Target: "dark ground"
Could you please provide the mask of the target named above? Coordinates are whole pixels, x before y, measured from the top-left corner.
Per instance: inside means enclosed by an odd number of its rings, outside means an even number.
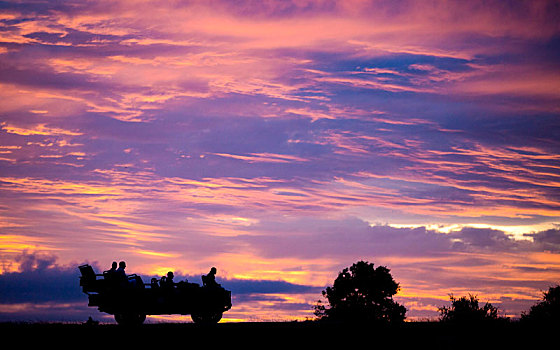
[[[529,327],[514,323],[498,326],[454,327],[435,322],[409,322],[397,328],[391,328],[325,324],[314,322],[280,322],[276,323],[224,323],[205,327],[190,323],[170,323],[148,324],[133,328],[128,328],[112,324],[105,324],[90,326],[79,324],[47,323],[0,323],[0,333],[5,344],[10,344],[12,340],[16,340],[15,345],[25,345],[25,348],[40,348],[99,349],[112,349],[116,348],[129,349],[177,349],[198,348],[205,344],[211,349],[243,348],[258,349],[275,349],[279,348],[300,349],[308,348],[325,349],[397,349],[405,348],[450,349],[533,349],[546,346],[554,341],[552,348],[557,346],[558,328],[546,329],[538,327]]]

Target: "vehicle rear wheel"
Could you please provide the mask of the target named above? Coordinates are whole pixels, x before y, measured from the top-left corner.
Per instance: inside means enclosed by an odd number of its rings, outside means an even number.
[[[116,322],[120,325],[131,326],[135,326],[143,324],[146,318],[146,315],[137,313],[116,313],[114,316]]]
[[[223,313],[219,312],[206,312],[208,313],[198,314],[191,314],[191,319],[192,319],[194,323],[201,324],[215,324],[219,322],[221,320]]]

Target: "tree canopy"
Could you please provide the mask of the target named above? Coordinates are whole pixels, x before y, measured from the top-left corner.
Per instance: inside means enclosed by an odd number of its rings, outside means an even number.
[[[373,263],[360,261],[347,268],[343,269],[335,280],[332,287],[328,287],[322,293],[328,303],[326,307],[320,300],[315,307],[315,315],[321,319],[350,322],[379,322],[391,324],[404,322],[406,312],[406,308],[393,300],[393,296],[400,290],[399,284],[395,282],[388,268],[384,266],[379,266],[375,268]]]
[[[521,319],[524,321],[529,321],[539,323],[557,324],[560,323],[560,284],[555,287],[550,287],[548,291],[544,292],[541,301],[531,307],[528,313],[523,313]]]
[[[505,318],[498,316],[498,308],[489,303],[484,303],[486,304],[480,308],[478,297],[475,295],[470,294],[467,296],[463,296],[459,298],[455,298],[452,294],[450,297],[451,305],[439,308],[440,316],[440,320],[443,322],[468,323],[472,324],[482,322],[502,320],[505,320]]]

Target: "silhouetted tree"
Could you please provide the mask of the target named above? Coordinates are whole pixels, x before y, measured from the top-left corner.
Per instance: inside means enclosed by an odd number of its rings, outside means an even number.
[[[501,320],[505,322],[506,318],[498,316],[498,308],[487,302],[483,307],[479,307],[479,301],[476,295],[469,294],[468,296],[463,296],[457,299],[452,295],[450,295],[451,306],[444,306],[438,309],[440,313],[440,321],[444,322],[465,323],[473,324],[482,322],[495,321]]]
[[[392,298],[399,290],[399,284],[394,281],[389,269],[383,266],[375,268],[373,263],[360,261],[347,268],[343,269],[335,280],[332,287],[328,287],[322,293],[328,302],[328,307],[319,300],[315,307],[315,314],[319,319],[348,322],[379,322],[393,324],[403,322],[405,318],[406,308],[396,302]]]
[[[560,284],[555,287],[550,287],[548,291],[544,292],[542,300],[531,307],[528,313],[523,313],[521,316],[522,321],[528,321],[537,323],[556,324],[560,323]]]

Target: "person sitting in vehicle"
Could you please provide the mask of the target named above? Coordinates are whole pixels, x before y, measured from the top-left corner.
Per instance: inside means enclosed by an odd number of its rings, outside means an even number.
[[[220,285],[216,282],[215,277],[217,270],[215,267],[212,267],[210,271],[207,275],[204,275],[202,276],[203,286],[208,287],[220,287]]]
[[[167,288],[173,288],[175,284],[173,280],[174,276],[173,272],[169,271],[166,277],[162,277],[160,283],[162,287]]]
[[[119,261],[119,267],[116,271],[115,275],[115,279],[119,286],[124,287],[128,286],[128,278],[125,271],[126,265],[125,261],[121,261],[120,263]]]
[[[104,272],[104,274],[108,274],[109,275],[115,273],[117,269],[117,263],[118,262],[114,261],[113,260],[111,268],[108,270]]]
[[[116,261],[113,261],[112,266],[109,270],[103,272],[104,279],[109,285],[113,285],[115,281],[116,277],[117,263]]]

